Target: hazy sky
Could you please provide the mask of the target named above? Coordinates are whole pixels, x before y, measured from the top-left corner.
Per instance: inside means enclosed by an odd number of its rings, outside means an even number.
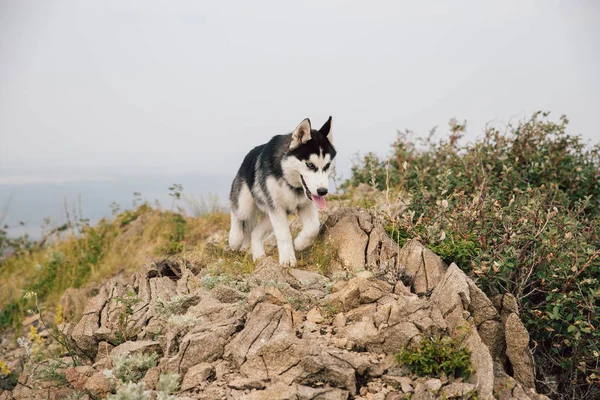
[[[528,116],[535,110],[549,110],[557,117],[565,112],[571,119],[572,131],[597,142],[600,135],[600,1],[561,1],[260,1],[44,1],[0,0],[0,172],[30,167],[39,175],[58,167],[130,169],[143,168],[234,174],[247,150],[276,134],[289,132],[306,116],[319,126],[332,114],[335,143],[339,153],[338,170],[345,172],[355,151],[386,153],[398,129],[409,128],[424,135],[435,125],[446,128],[449,118],[467,119],[471,138],[480,133],[487,122],[503,123]]]

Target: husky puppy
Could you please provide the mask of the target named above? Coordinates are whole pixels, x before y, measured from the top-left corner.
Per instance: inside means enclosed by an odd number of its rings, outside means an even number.
[[[332,118],[330,117],[319,130],[312,129],[310,119],[304,119],[291,134],[274,136],[270,141],[254,148],[245,157],[233,181],[230,193],[231,223],[229,238],[230,249],[237,250],[250,248],[254,261],[265,255],[264,240],[272,230],[275,234],[279,256],[280,265],[292,266],[296,264],[295,250],[300,251],[311,245],[320,228],[318,210],[325,210],[330,177],[334,170],[334,159],[337,153],[332,144]],[[287,215],[297,210],[303,229],[293,241]]]

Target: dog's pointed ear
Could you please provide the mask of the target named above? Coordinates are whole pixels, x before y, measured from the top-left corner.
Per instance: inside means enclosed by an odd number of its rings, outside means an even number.
[[[299,124],[295,130],[292,135],[292,140],[290,145],[290,149],[293,149],[307,142],[311,139],[311,125],[310,121],[307,117]]]
[[[328,120],[325,123],[320,129],[319,132],[324,136],[326,136],[329,141],[329,142],[333,144],[332,139],[332,117],[330,116]]]

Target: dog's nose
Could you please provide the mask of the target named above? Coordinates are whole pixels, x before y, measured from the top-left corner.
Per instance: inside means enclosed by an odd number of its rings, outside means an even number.
[[[328,193],[328,189],[324,188],[318,188],[317,190],[317,194],[320,196],[324,196]]]

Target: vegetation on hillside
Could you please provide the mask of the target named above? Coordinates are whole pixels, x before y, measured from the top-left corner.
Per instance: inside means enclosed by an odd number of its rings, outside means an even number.
[[[384,160],[371,153],[355,163],[345,188],[349,194],[362,183],[383,191],[383,205],[369,200],[366,205],[376,207],[385,217],[389,233],[401,244],[411,238],[417,238],[448,262],[454,262],[478,281],[489,294],[512,293],[518,300],[522,318],[532,338],[532,346],[540,375],[537,386],[544,391],[551,391],[543,378],[553,376],[558,379],[558,393],[570,398],[599,395],[600,373],[600,287],[598,283],[600,270],[600,146],[586,146],[581,138],[567,133],[568,120],[563,115],[557,123],[550,120],[547,113],[537,113],[529,119],[502,131],[492,127],[487,128],[483,137],[471,143],[460,144],[467,125],[451,120],[449,136],[439,141],[434,140],[434,132],[425,140],[412,139],[409,132],[399,133],[390,156]]]
[[[193,218],[186,216],[183,209],[175,206],[178,199],[182,198],[181,187],[176,185],[170,188],[174,199],[172,210],[163,211],[134,200],[134,209],[121,212],[113,205],[113,216],[100,221],[91,227],[86,219],[70,217],[65,224],[40,242],[32,242],[25,238],[9,239],[4,229],[0,231],[0,246],[11,254],[0,260],[0,330],[18,326],[28,310],[34,306],[32,299],[22,296],[27,292],[35,292],[41,304],[54,308],[67,288],[79,288],[95,282],[100,282],[119,273],[129,273],[139,269],[149,256],[168,256],[191,250],[200,255],[213,250],[196,246],[215,233],[227,230],[228,216],[219,209],[213,200],[209,203],[190,201],[192,213],[203,218]]]

